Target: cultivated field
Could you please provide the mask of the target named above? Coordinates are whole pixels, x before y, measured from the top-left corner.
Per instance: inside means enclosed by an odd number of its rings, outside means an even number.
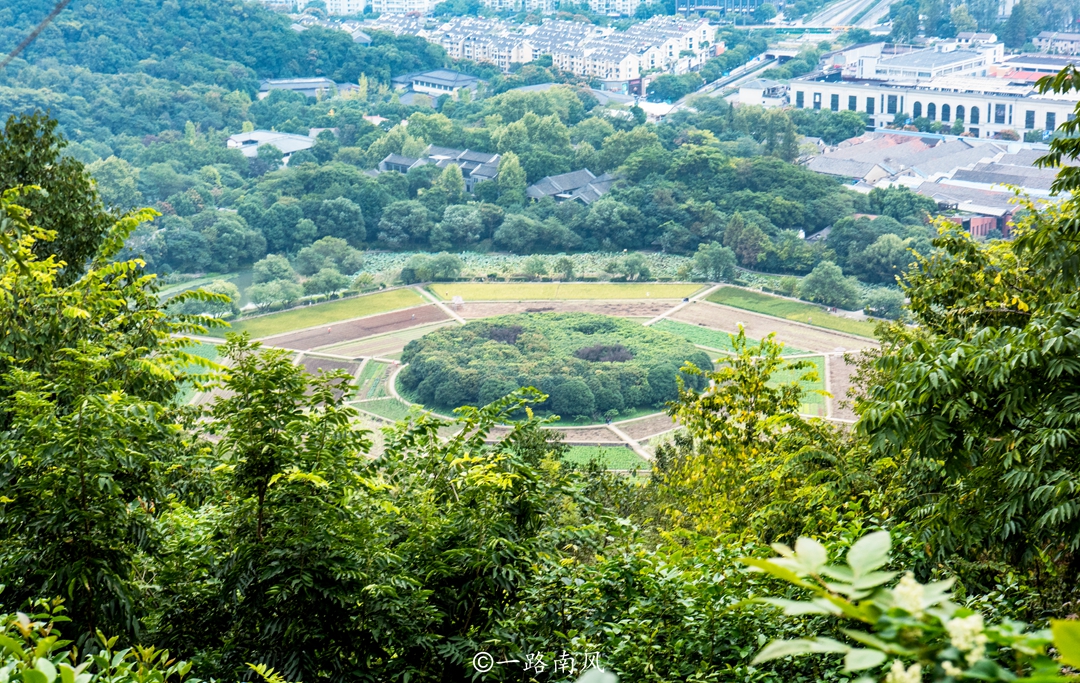
[[[873,339],[875,323],[867,321],[854,320],[831,314],[817,306],[733,287],[722,287],[706,299],[711,302],[821,327]]]
[[[734,352],[730,333],[712,329],[701,324],[697,326],[668,319],[663,319],[654,324],[653,328],[680,336],[695,344],[720,351],[729,352]],[[786,345],[782,352],[785,356],[789,355],[806,354],[806,351]],[[757,344],[758,340],[748,338],[748,342],[753,345]]]
[[[624,446],[609,447],[605,446],[571,446],[564,457],[566,461],[583,465],[593,461],[599,461],[606,469],[615,470],[646,470],[651,469],[651,465],[629,448]]]
[[[739,323],[743,325],[747,338],[762,339],[772,333],[776,333],[775,340],[792,347],[818,353],[860,349],[877,345],[873,340],[838,334],[831,331],[804,325],[797,325],[778,318],[705,302],[695,302],[671,315],[671,319],[695,325],[700,325],[730,333],[737,333]]]
[[[398,289],[307,306],[234,322],[230,328],[216,329],[211,334],[222,337],[229,332],[247,332],[256,339],[321,325],[326,325],[342,321],[423,304],[427,301],[413,289]]]
[[[671,309],[675,303],[670,300],[642,301],[574,301],[485,302],[468,302],[456,308],[455,312],[465,319],[477,319],[502,315],[522,313],[593,313],[646,321]]]
[[[354,340],[389,333],[435,322],[445,321],[450,319],[442,309],[432,303],[423,306],[374,315],[362,318],[270,337],[261,340],[268,345],[300,350],[308,350],[337,345]]]
[[[441,327],[457,324],[449,321],[407,328],[391,334],[368,337],[322,349],[326,352],[349,357],[373,357],[397,359],[407,343]]]
[[[440,283],[428,286],[429,291],[447,302],[455,296],[460,296],[466,301],[524,301],[592,299],[680,299],[690,296],[704,288],[697,284],[644,283]]]

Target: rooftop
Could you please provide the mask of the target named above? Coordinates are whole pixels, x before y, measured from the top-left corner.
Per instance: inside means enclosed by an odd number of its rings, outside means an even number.
[[[931,49],[926,49],[880,59],[878,68],[933,68],[984,57],[981,53],[970,50],[957,50],[949,52],[941,52]]]

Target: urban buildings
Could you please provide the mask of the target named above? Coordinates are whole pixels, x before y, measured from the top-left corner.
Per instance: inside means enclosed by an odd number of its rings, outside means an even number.
[[[551,55],[553,67],[581,76],[600,80],[608,90],[628,91],[631,83],[649,72],[668,72],[683,73],[701,64],[710,54],[714,32],[708,21],[667,16],[657,16],[621,31],[580,22],[548,20],[539,25],[516,26],[504,21],[471,17],[454,17],[432,29],[417,17],[395,17],[382,17],[367,23],[371,28],[422,37],[443,47],[451,58],[494,64],[507,72],[514,63],[527,63],[543,55]]]
[[[967,136],[984,138],[1021,136],[1034,131],[1052,131],[1071,117],[1079,97],[1075,94],[1040,94],[1034,82],[1045,71],[1057,71],[1061,66],[1046,63],[1060,59],[1042,55],[1005,58],[1001,44],[970,38],[964,43],[951,40],[927,49],[885,52],[885,44],[852,46],[850,55],[830,54],[824,70],[790,82],[788,96],[790,104],[796,108],[848,110],[866,113],[873,127],[884,127],[899,122],[910,123],[915,119],[930,119]]]
[[[1074,55],[1080,54],[1080,33],[1067,33],[1043,31],[1034,38],[1033,42],[1037,48],[1043,52],[1055,54]]]
[[[324,0],[326,8],[327,15],[345,16],[358,15],[362,14],[367,3],[366,0]]]

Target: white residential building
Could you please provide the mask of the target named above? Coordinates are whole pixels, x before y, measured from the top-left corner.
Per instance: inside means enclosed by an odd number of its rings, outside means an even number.
[[[437,0],[371,0],[371,9],[373,13],[392,15],[398,15],[414,13],[423,15],[429,13],[437,3]]]
[[[591,11],[599,14],[629,16],[633,16],[636,12],[641,3],[641,0],[589,0],[589,6]]]
[[[362,14],[366,5],[366,0],[325,0],[326,9],[327,15],[342,16],[349,16]]]

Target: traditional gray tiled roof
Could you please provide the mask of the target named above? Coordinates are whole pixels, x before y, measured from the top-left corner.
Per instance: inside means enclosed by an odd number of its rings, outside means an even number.
[[[531,198],[538,199],[544,197],[571,193],[595,180],[596,176],[587,169],[580,170],[553,176],[549,176],[526,188],[526,194]]]
[[[809,169],[819,173],[850,178],[864,178],[879,164],[848,159],[837,158],[823,155],[815,157],[806,165]]]

